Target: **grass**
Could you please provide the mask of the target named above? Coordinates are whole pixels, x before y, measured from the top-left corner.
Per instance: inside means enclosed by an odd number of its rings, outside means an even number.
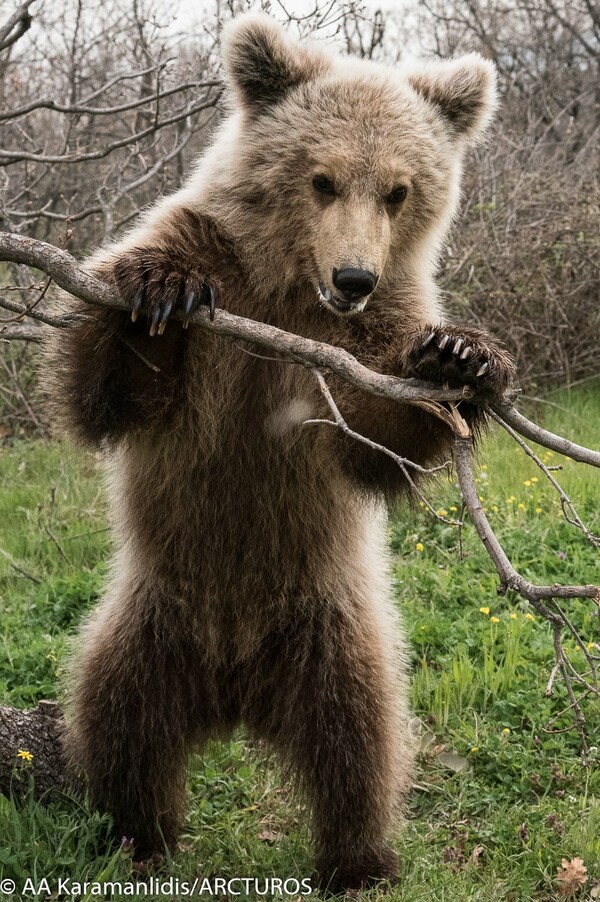
[[[413,646],[413,708],[421,726],[421,768],[411,802],[411,818],[397,842],[403,862],[400,886],[361,894],[360,899],[398,902],[478,900],[549,900],[557,898],[556,873],[562,858],[582,857],[591,878],[577,898],[587,898],[600,877],[600,771],[582,763],[574,731],[548,733],[545,726],[566,705],[564,691],[558,683],[550,699],[543,694],[554,658],[549,627],[515,597],[498,597],[491,565],[469,526],[462,531],[463,559],[459,560],[456,531],[417,508],[403,511],[389,526],[396,593]],[[94,457],[77,455],[59,443],[17,442],[0,450],[0,700],[18,706],[32,706],[41,698],[59,697],[69,642],[83,613],[99,598],[110,548],[103,498]],[[178,856],[168,863],[161,879],[208,877],[309,877],[312,865],[308,833],[293,799],[273,769],[238,736],[230,742],[211,746],[191,763],[189,815]],[[511,558],[524,575],[539,582],[600,582],[600,554],[561,518],[559,502],[540,472],[507,437],[494,432],[481,451],[477,477],[483,502]],[[24,807],[0,797],[0,879],[13,879],[21,889],[16,898],[36,898],[23,886],[26,878],[47,879],[53,892],[59,877],[80,881],[139,879],[126,852],[103,850],[109,820],[70,800],[45,808],[30,799]],[[600,447],[600,390],[551,396],[556,405],[537,410],[549,427],[593,447]],[[552,455],[550,463],[565,463],[560,478],[590,528],[600,530],[599,472]],[[591,603],[573,601],[568,608],[587,642],[600,643],[598,618]],[[459,505],[457,487],[450,481],[429,487],[436,506],[451,513]],[[590,745],[599,746],[597,702],[585,701]],[[147,894],[150,899],[178,898],[168,894]],[[567,729],[569,721],[563,717],[556,726]]]

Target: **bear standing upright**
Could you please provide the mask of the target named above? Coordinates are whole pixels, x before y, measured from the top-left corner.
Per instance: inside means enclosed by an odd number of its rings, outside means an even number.
[[[443,324],[444,315],[433,277],[439,251],[456,209],[463,154],[488,123],[495,103],[494,66],[476,55],[403,73],[365,61],[335,57],[317,46],[292,42],[268,17],[252,15],[236,18],[223,36],[229,112],[186,185],[160,202],[122,240],[99,251],[87,266],[131,305],[131,313],[83,306],[88,318],[59,333],[48,353],[56,415],[80,440],[104,448],[117,549],[104,601],[84,627],[73,667],[66,747],[73,764],[87,772],[92,799],[112,813],[118,834],[133,837],[138,858],[176,843],[182,815],[187,755],[210,737],[226,735],[239,724],[274,748],[302,786],[311,811],[319,878],[332,889],[356,887],[397,874],[397,856],[387,842],[411,782],[412,750],[407,728],[407,664],[402,636],[390,596],[381,502],[399,497],[407,485],[392,459],[328,426],[302,425],[307,418],[328,415],[313,374],[270,356],[263,358],[185,321],[200,304],[215,301],[229,312],[274,324],[288,331],[343,347],[379,373],[474,385],[494,396],[510,385],[513,364],[497,342],[478,330]],[[350,427],[421,466],[447,457],[452,437],[444,424],[416,407],[395,405],[331,377],[327,382]],[[473,407],[464,413],[475,426],[481,416]]]

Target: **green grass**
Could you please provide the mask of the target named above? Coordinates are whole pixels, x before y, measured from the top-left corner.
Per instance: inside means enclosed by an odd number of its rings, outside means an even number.
[[[421,768],[411,802],[411,818],[397,841],[402,860],[402,882],[385,896],[382,889],[360,895],[363,900],[388,899],[398,902],[473,900],[549,900],[557,898],[554,879],[562,858],[583,857],[591,879],[579,898],[590,898],[590,889],[600,878],[600,774],[596,762],[582,763],[575,731],[548,733],[546,724],[566,706],[565,692],[558,681],[550,699],[544,693],[554,658],[549,627],[514,596],[498,597],[491,564],[469,525],[464,528],[460,560],[455,529],[437,521],[418,507],[402,512],[389,527],[396,593],[413,646],[413,708],[421,723]],[[0,450],[0,701],[30,707],[42,698],[58,697],[70,639],[81,617],[99,597],[110,547],[103,497],[95,460],[57,444],[17,442]],[[272,767],[240,738],[212,746],[191,764],[189,815],[178,856],[168,863],[163,875],[193,880],[197,876],[309,877],[312,867],[308,832],[293,798]],[[600,582],[600,553],[561,517],[559,501],[540,473],[511,440],[495,431],[482,448],[476,473],[483,502],[511,559],[525,576],[537,582]],[[126,852],[102,851],[109,821],[70,800],[46,808],[30,800],[24,807],[0,797],[0,877],[22,884],[25,878],[131,879],[131,862]],[[558,406],[544,405],[535,412],[550,427],[595,448],[600,446],[600,390],[551,396]],[[552,455],[551,464],[565,463],[560,479],[589,527],[600,532],[599,472]],[[592,602],[572,601],[568,610],[587,642],[600,643],[599,621]],[[450,480],[428,487],[436,509],[459,508],[457,487]],[[584,701],[590,745],[600,746],[597,702]],[[561,717],[556,727],[569,728],[569,718]]]

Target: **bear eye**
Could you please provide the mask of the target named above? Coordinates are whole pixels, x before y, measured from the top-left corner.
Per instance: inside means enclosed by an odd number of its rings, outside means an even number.
[[[398,186],[389,193],[386,198],[386,203],[394,205],[402,203],[405,199],[407,195],[407,191],[406,187],[402,186]]]
[[[323,175],[318,175],[313,178],[312,183],[316,191],[320,193],[333,195],[337,194],[334,183],[331,179]]]

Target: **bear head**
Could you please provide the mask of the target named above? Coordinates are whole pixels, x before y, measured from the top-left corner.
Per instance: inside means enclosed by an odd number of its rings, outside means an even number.
[[[391,297],[404,280],[422,281],[424,271],[433,274],[439,249],[457,208],[462,160],[467,146],[478,140],[492,116],[497,99],[494,64],[473,53],[453,61],[435,62],[407,72],[356,58],[335,56],[316,44],[291,40],[268,16],[253,14],[236,17],[224,31],[223,55],[232,115],[214,149],[223,171],[220,187],[222,209],[262,282],[280,285],[286,293],[310,286],[310,297],[342,317],[360,313],[377,291]]]

